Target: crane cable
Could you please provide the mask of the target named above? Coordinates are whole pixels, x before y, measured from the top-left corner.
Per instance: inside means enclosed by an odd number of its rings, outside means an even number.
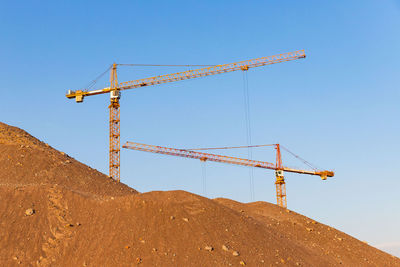
[[[198,66],[203,67],[216,66],[214,65],[210,65],[192,64],[118,64],[116,65],[123,66],[137,66],[154,67],[160,67],[158,66],[165,67],[200,67]]]
[[[243,82],[244,104],[245,114],[246,134],[246,138],[248,149],[248,157],[251,161],[252,159],[252,147],[251,130],[250,107],[248,78],[247,71],[243,71]],[[250,193],[250,197],[251,201],[254,201],[254,169],[251,167],[249,167],[249,175]]]
[[[100,78],[102,78],[112,67],[112,65],[110,65],[106,70],[99,75],[93,80],[88,84],[87,85],[87,86],[83,88],[87,89],[90,89],[94,87],[94,86]]]
[[[276,146],[276,144],[264,144],[260,145],[240,146],[220,147],[200,148],[185,148],[181,150],[188,150],[192,151],[197,150],[215,150],[230,149],[249,148],[254,148],[272,146]],[[284,146],[282,145],[280,145],[281,148],[299,160],[312,169],[316,171],[320,169],[322,169],[313,164],[294,153]]]
[[[285,147],[281,145],[279,146],[296,158],[301,161],[306,165],[311,168],[315,171],[319,169],[319,168],[312,164],[306,160],[304,159],[292,152],[288,149]]]
[[[184,148],[181,150],[211,150],[228,149],[246,148],[252,147],[251,148],[259,147],[274,146],[277,144],[265,144],[261,145],[256,145],[244,146],[240,146],[222,147],[204,148]]]
[[[130,66],[149,67],[207,67],[214,66],[216,65],[212,65],[192,64],[117,64],[115,65],[122,66]],[[102,78],[112,67],[112,65],[110,65],[105,71],[100,74],[94,79],[85,86],[84,89],[89,89],[93,88],[100,78]]]

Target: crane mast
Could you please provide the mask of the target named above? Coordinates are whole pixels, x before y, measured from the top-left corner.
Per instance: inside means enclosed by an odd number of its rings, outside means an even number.
[[[119,105],[120,94],[118,90],[116,89],[118,85],[117,72],[117,67],[114,62],[111,72],[110,82],[112,90],[110,93],[109,118],[110,116],[109,124],[110,122],[109,129],[109,176],[118,181],[120,181],[120,103]]]
[[[110,100],[109,111],[110,115],[109,124],[109,133],[110,140],[109,151],[109,176],[115,180],[120,182],[120,106],[119,102],[120,96],[120,91],[155,85],[189,79],[202,77],[241,70],[246,71],[251,68],[269,65],[304,58],[306,57],[304,50],[297,51],[243,61],[197,69],[152,77],[118,83],[117,74],[117,68],[118,64],[112,64],[111,72],[110,87],[94,90],[67,90],[66,98],[74,99],[79,103],[83,102],[84,98],[88,96],[110,93]]]
[[[275,164],[263,161],[252,160],[235,157],[207,153],[184,149],[179,149],[145,144],[133,142],[126,142],[123,146],[123,148],[140,151],[169,155],[196,159],[200,159],[202,161],[211,161],[231,164],[245,166],[267,169],[275,170],[276,178],[275,184],[276,188],[277,204],[282,207],[287,208],[286,191],[286,186],[284,178],[284,172],[288,172],[320,176],[322,180],[326,180],[329,177],[333,177],[335,172],[324,170],[314,170],[314,171],[295,169],[283,166],[282,163],[280,147],[279,143],[274,145],[277,152]]]
[[[277,204],[282,207],[287,207],[286,190],[286,184],[284,178],[284,174],[282,164],[281,153],[279,144],[275,144],[276,154],[276,171],[275,169],[276,182],[275,180],[276,190]]]

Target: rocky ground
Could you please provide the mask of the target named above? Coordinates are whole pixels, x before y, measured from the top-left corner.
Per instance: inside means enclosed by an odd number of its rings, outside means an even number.
[[[400,266],[400,259],[390,255],[333,228],[291,211],[269,203],[259,202],[245,204],[226,199],[209,199],[183,191],[156,192],[140,193],[121,183],[116,183],[103,174],[54,149],[20,129],[0,123],[0,261],[3,266],[215,266],[273,266],[277,265],[302,266]]]

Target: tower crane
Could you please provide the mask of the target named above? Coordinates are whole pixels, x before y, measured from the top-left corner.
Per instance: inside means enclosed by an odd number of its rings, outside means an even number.
[[[322,170],[301,170],[283,166],[282,163],[281,153],[279,144],[274,144],[276,151],[276,162],[275,164],[267,162],[247,159],[222,155],[212,154],[185,149],[179,149],[131,142],[126,142],[123,146],[123,148],[154,153],[176,156],[196,159],[200,159],[202,161],[211,161],[231,164],[245,166],[267,169],[275,170],[276,182],[275,180],[276,189],[277,205],[285,208],[287,207],[286,190],[286,184],[284,178],[284,172],[287,172],[320,176],[322,180],[326,180],[329,177],[334,177],[334,171]]]
[[[114,63],[111,68],[110,83],[110,87],[90,91],[86,89],[73,91],[68,89],[66,97],[70,99],[74,99],[79,103],[83,102],[84,98],[88,96],[110,93],[109,117],[109,137],[110,141],[109,148],[109,176],[115,180],[120,182],[120,107],[119,100],[121,91],[132,89],[189,79],[230,72],[239,70],[246,71],[251,68],[274,64],[298,59],[305,58],[305,53],[303,49],[298,51],[291,52],[270,56],[247,60],[234,63],[213,66],[175,73],[118,83],[117,72],[117,67],[119,64]]]

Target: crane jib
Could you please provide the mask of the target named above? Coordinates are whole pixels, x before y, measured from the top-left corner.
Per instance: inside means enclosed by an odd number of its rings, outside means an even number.
[[[140,143],[130,142],[126,142],[122,147],[134,150],[168,155],[184,157],[188,158],[199,159],[203,161],[211,161],[252,167],[268,169],[276,170],[280,169],[287,172],[321,176],[321,178],[326,179],[326,177],[333,177],[334,173],[330,171],[316,171],[302,170],[286,167],[278,168],[276,164],[271,163],[262,161],[253,160],[221,155],[200,152],[182,149],[171,148],[167,147],[144,144]]]
[[[112,88],[108,87],[101,89],[89,91],[85,90],[75,90],[77,91],[68,90],[66,97],[69,98],[75,98],[77,102],[82,102],[85,96],[89,96],[108,93],[114,90],[125,90],[171,82],[219,74],[241,70],[247,70],[250,68],[258,67],[304,58],[306,57],[304,49],[297,51],[271,56],[231,63],[192,70],[146,78],[119,83],[118,86]]]

